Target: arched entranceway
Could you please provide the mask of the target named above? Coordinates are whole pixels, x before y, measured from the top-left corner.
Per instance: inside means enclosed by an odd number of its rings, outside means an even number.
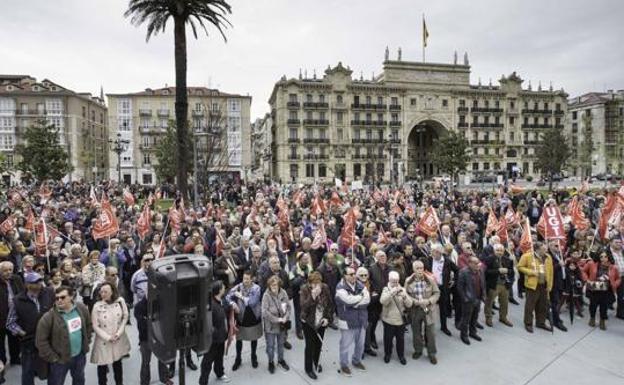
[[[438,168],[434,166],[431,160],[431,152],[433,148],[434,141],[438,138],[446,135],[447,131],[441,123],[433,120],[426,120],[419,123],[412,128],[408,137],[408,166],[407,175],[408,179],[416,179],[420,177],[428,179],[439,174]]]

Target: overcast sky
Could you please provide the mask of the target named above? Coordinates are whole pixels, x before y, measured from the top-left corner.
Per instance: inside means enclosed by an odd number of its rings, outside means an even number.
[[[362,0],[232,0],[231,28],[226,31],[228,42],[224,43],[215,29],[188,44],[188,85],[209,86],[228,92],[252,95],[252,120],[270,110],[267,101],[274,84],[281,76],[296,77],[300,68],[307,69],[309,76],[341,61],[366,78],[381,71],[385,47],[389,46],[393,59],[398,47],[402,47],[404,60],[421,61],[421,20],[424,12],[430,35],[426,61],[451,63],[456,49],[461,59],[467,50],[472,68],[471,82],[477,84],[479,76],[484,84],[514,71],[536,88],[539,80],[546,88],[551,81],[556,89],[563,87],[572,96],[591,91],[624,88],[624,1],[620,0],[550,0],[478,0],[464,1]],[[39,79],[47,78],[75,91],[98,93],[102,84],[106,93],[132,92],[175,84],[172,22],[164,35],[153,37],[146,45],[144,26],[134,27],[123,17],[128,1],[122,0],[0,0],[0,73],[32,75]]]

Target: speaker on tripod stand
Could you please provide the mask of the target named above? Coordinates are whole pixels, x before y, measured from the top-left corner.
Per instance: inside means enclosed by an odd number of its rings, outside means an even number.
[[[212,271],[212,263],[207,257],[187,254],[164,257],[154,261],[147,272],[148,280],[148,325],[149,341],[152,351],[161,362],[170,363],[175,361],[177,353],[180,352],[180,378],[183,385],[184,367],[184,353],[189,349],[194,350],[199,356],[208,352],[211,346],[212,328],[211,299]]]

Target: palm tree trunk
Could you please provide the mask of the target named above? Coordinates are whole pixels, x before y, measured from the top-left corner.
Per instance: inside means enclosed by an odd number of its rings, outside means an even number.
[[[182,197],[187,198],[187,177],[188,153],[187,149],[188,111],[187,80],[187,56],[185,26],[185,20],[180,17],[174,17],[174,33],[175,55],[176,88],[175,111],[176,118],[177,148],[177,185]]]

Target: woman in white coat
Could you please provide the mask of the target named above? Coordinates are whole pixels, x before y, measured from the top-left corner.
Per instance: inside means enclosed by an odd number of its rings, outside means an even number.
[[[128,309],[123,297],[119,296],[117,288],[108,282],[103,282],[100,287],[100,300],[94,304],[92,315],[92,323],[95,336],[91,358],[91,363],[98,365],[97,372],[99,385],[107,385],[107,379],[108,365],[112,364],[113,368],[115,383],[117,385],[123,385],[123,375],[121,359],[130,352],[130,343],[125,328],[128,318]]]

